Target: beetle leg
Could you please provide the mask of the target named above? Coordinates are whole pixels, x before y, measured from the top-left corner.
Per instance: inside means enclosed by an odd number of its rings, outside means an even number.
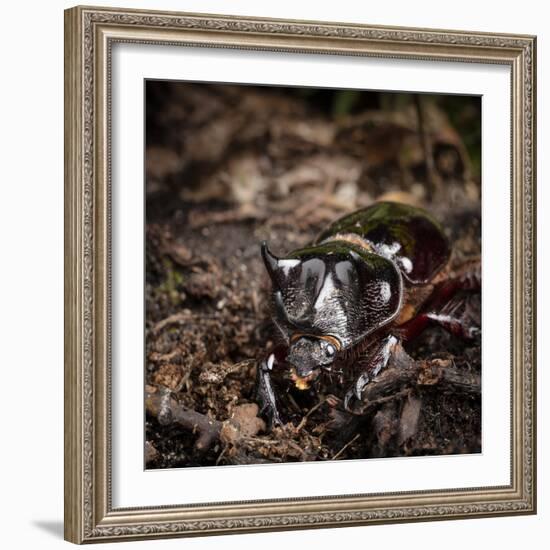
[[[431,323],[435,323],[441,326],[452,334],[463,339],[468,340],[475,339],[480,333],[479,321],[475,320],[476,314],[472,309],[468,297],[464,297],[456,296],[438,311],[431,310],[421,313],[403,325],[399,329],[399,334],[404,341],[410,341],[416,337]]]
[[[278,409],[277,401],[273,387],[271,376],[271,372],[275,363],[275,354],[271,353],[267,358],[262,360],[258,366],[257,371],[255,396],[260,406],[260,414],[265,414],[268,420],[269,427],[276,425],[282,425],[283,423],[280,417]]]
[[[466,340],[471,340],[476,338],[481,332],[479,327],[469,325],[459,318],[455,318],[441,314],[428,314],[429,318],[444,328],[452,334]]]
[[[448,302],[460,291],[481,291],[481,265],[479,261],[476,262],[467,266],[458,274],[454,277],[445,281],[439,283],[434,290],[428,304],[428,309],[432,311],[439,309]]]
[[[472,310],[468,294],[481,290],[481,263],[477,261],[462,269],[460,273],[452,278],[441,282],[437,285],[423,310],[416,316],[399,327],[399,334],[404,341],[409,341],[415,338],[431,323],[438,324],[453,334],[466,340],[475,338],[480,334],[479,320],[475,319],[476,315]]]
[[[420,313],[404,324],[399,327],[399,334],[401,338],[404,342],[408,342],[415,339],[422,331],[426,329],[430,322],[430,318],[428,313]]]
[[[426,314],[429,320],[438,324],[454,335],[467,340],[474,339],[480,334],[479,319],[475,320],[476,312],[472,311],[471,302],[465,297],[457,296],[450,301],[438,312],[430,312]]]
[[[398,341],[397,337],[391,334],[382,340],[381,344],[376,349],[372,355],[368,358],[368,362],[364,370],[355,381],[344,397],[344,401],[343,406],[346,411],[353,412],[351,405],[354,399],[361,401],[363,389],[381,370],[387,366],[389,359],[394,348]]]

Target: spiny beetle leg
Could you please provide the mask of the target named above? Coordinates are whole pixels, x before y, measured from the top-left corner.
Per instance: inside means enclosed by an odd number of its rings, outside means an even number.
[[[439,325],[452,334],[465,340],[475,339],[480,333],[479,320],[475,319],[476,313],[473,309],[468,296],[456,296],[449,301],[438,311],[425,311],[409,321],[399,328],[399,334],[404,341],[410,341],[417,337],[431,322]]]
[[[270,428],[276,425],[281,426],[283,422],[279,413],[277,401],[274,390],[271,377],[271,371],[276,363],[275,358],[275,354],[271,353],[268,357],[260,362],[257,369],[256,384],[256,399],[260,406],[260,413],[266,416]]]
[[[437,311],[444,307],[459,291],[469,291],[473,292],[481,290],[481,265],[479,261],[474,262],[470,262],[462,268],[458,274],[452,278],[446,280],[437,284],[430,298],[426,309],[429,311]]]
[[[473,261],[463,266],[454,277],[441,282],[437,285],[423,310],[415,317],[397,329],[403,341],[410,341],[417,337],[430,323],[438,324],[453,334],[464,339],[472,339],[480,335],[479,320],[475,320],[476,314],[472,310],[470,299],[471,293],[481,290],[481,265],[479,261]]]
[[[382,340],[380,344],[369,357],[363,372],[358,377],[353,384],[352,388],[345,394],[343,406],[345,410],[349,412],[353,412],[353,401],[362,401],[362,393],[364,388],[381,370],[387,366],[393,350],[398,341],[397,337],[391,334]]]
[[[456,296],[444,306],[441,311],[437,313],[433,312],[427,313],[429,320],[438,324],[447,330],[452,334],[466,340],[473,339],[480,335],[479,318],[475,319],[477,313],[473,309],[468,296]]]

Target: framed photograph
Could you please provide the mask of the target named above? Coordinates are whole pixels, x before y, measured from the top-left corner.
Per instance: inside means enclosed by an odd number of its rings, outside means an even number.
[[[535,37],[527,36],[80,7],[65,11],[65,538],[75,543],[526,514],[536,512],[535,415]]]

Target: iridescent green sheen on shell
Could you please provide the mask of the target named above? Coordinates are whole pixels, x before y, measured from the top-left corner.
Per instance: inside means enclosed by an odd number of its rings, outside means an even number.
[[[383,202],[348,215],[333,223],[313,244],[290,252],[287,256],[279,258],[270,252],[265,242],[262,247],[262,255],[273,284],[273,301],[277,325],[289,341],[293,334],[328,335],[337,338],[345,350],[398,317],[401,306],[404,280],[414,285],[426,283],[443,267],[449,257],[449,247],[441,226],[424,210],[397,203]]]
[[[446,263],[450,254],[449,244],[441,226],[430,214],[423,209],[399,203],[389,202],[380,202],[346,216],[336,221],[320,234],[315,242],[315,246],[323,246],[339,235],[357,235],[366,241],[376,252],[385,257],[394,258],[405,278],[413,284],[422,284],[428,282]]]
[[[297,259],[304,260],[313,257],[321,257],[325,256],[333,261],[337,258],[344,260],[349,258],[350,251],[352,251],[364,261],[370,265],[374,270],[378,266],[384,266],[388,261],[379,254],[374,253],[363,247],[349,242],[338,240],[328,240],[328,241],[312,245],[299,249],[295,250],[286,256],[287,259]]]

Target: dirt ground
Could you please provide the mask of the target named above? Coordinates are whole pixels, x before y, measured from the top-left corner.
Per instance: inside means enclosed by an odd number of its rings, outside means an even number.
[[[289,423],[268,431],[253,399],[256,363],[274,344],[275,331],[270,321],[268,302],[270,284],[260,256],[260,242],[265,239],[275,253],[282,255],[313,240],[328,223],[349,212],[387,198],[423,206],[442,222],[453,245],[451,268],[480,256],[481,236],[479,165],[480,99],[322,90],[305,90],[182,83],[147,82],[146,205],[146,468],[155,468],[464,453],[481,451],[481,367],[480,338],[467,343],[434,326],[399,352],[366,392],[360,414],[349,415],[328,405],[327,396],[342,398],[347,388],[327,383],[317,393],[301,392],[281,383],[278,387]],[[475,304],[474,311],[480,312],[480,295],[467,296]]]

